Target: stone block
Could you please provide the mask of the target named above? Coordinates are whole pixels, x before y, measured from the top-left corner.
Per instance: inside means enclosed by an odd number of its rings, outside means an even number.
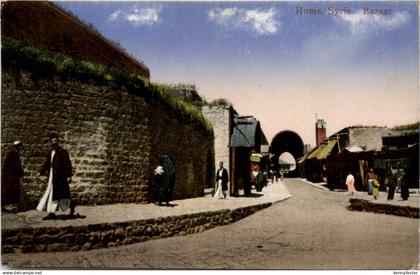
[[[115,238],[119,240],[120,240],[124,239],[126,234],[124,229],[121,227],[120,227],[116,229],[114,233]]]
[[[38,253],[42,252],[46,252],[47,250],[47,245],[45,244],[37,244],[39,245],[34,245],[33,248],[32,252]]]
[[[47,249],[48,252],[54,252],[67,251],[69,249],[69,245],[68,244],[58,243],[51,243],[53,244],[48,244]]]
[[[81,246],[81,250],[90,250],[92,248],[92,244],[91,242],[87,242],[85,243]]]
[[[126,239],[122,240],[121,244],[124,245],[126,245],[134,243],[134,239],[132,238],[124,238]]]
[[[93,231],[94,232],[90,232],[88,240],[92,243],[96,243],[100,241],[101,239],[101,232]]]
[[[113,238],[114,231],[112,230],[109,230],[102,232],[101,237],[101,241],[107,241],[111,240],[112,236]]]
[[[59,237],[54,238],[55,241],[63,243],[71,243],[75,242],[78,243],[79,241],[80,240],[76,237],[79,235],[76,236],[72,233],[66,233],[64,234],[57,236]]]

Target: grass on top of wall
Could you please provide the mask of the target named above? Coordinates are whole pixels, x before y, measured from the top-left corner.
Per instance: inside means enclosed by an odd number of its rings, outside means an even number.
[[[206,104],[211,107],[216,106],[221,106],[228,107],[233,105],[226,99],[222,98],[218,98],[218,99],[213,100],[210,102]]]
[[[145,97],[158,102],[175,112],[178,116],[203,129],[209,134],[213,135],[213,127],[201,113],[201,112],[189,104],[167,93],[164,88],[157,84],[152,83],[147,79],[134,74],[125,73],[118,69],[106,66],[72,58],[62,55],[43,51],[27,45],[19,41],[8,37],[2,36],[2,64],[3,68],[16,68],[27,71],[36,76],[42,77],[52,80],[54,75],[57,75],[64,80],[71,79],[75,79],[84,82],[92,82],[99,85],[113,85],[126,88],[128,92]]]
[[[394,130],[419,130],[419,126],[420,122],[416,122],[414,123],[402,125],[397,126],[392,129]]]

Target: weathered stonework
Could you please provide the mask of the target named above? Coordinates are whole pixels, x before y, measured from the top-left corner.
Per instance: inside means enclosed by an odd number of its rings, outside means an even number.
[[[350,205],[348,208],[351,210],[368,212],[372,212],[384,214],[388,214],[392,215],[408,217],[413,218],[419,218],[419,208],[407,206],[393,205],[389,204],[373,203],[366,200],[358,199],[350,199]]]
[[[47,179],[39,176],[39,171],[49,150],[48,137],[50,131],[58,131],[63,147],[69,152],[72,162],[74,175],[70,187],[72,195],[78,204],[100,204],[137,202],[142,203],[150,202],[153,194],[153,172],[162,153],[167,153],[173,157],[177,170],[177,179],[174,190],[174,199],[180,199],[201,196],[206,183],[213,180],[214,170],[209,172],[208,156],[213,154],[213,136],[189,123],[184,119],[165,106],[139,95],[134,95],[122,87],[116,87],[111,84],[100,86],[87,82],[81,82],[75,79],[63,80],[56,77],[52,79],[35,78],[28,73],[19,71],[2,70],[2,108],[1,112],[2,128],[2,136],[1,151],[7,153],[13,140],[21,140],[24,144],[22,162],[25,172],[22,186],[20,210],[31,209],[36,206],[47,185]],[[6,154],[2,154],[2,162]]]
[[[2,229],[2,253],[19,253],[86,250],[118,246],[155,239],[198,233],[216,226],[229,224],[235,222],[252,214],[259,210],[269,207],[272,203],[263,203],[265,204],[256,205],[230,210],[226,209],[212,212],[206,212],[144,220],[132,221],[111,224],[107,223],[103,224],[95,224],[84,226],[76,226],[40,228]]]
[[[202,106],[202,114],[212,123],[214,131],[214,153],[215,168],[218,169],[220,161],[223,161],[225,169],[230,172],[231,161],[229,143],[230,145],[230,137],[232,133],[234,111],[231,106],[216,105],[218,106]]]
[[[348,131],[349,131],[349,138],[348,136],[349,141],[346,146],[357,146],[362,147],[366,151],[380,151],[382,148],[382,137],[386,135],[392,131],[388,128],[378,127],[350,127]]]

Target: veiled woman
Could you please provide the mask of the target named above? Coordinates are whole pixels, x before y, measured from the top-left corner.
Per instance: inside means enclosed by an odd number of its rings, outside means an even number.
[[[175,183],[176,178],[175,173],[176,173],[174,161],[170,156],[165,154],[160,158],[159,165],[155,170],[156,178],[156,182],[157,198],[160,206],[164,201],[168,207],[170,199],[171,201],[173,187]]]

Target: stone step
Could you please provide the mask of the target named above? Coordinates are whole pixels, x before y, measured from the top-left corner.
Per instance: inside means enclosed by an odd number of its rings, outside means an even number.
[[[156,239],[198,233],[216,226],[225,225],[229,224],[246,217],[258,211],[267,208],[273,204],[271,202],[232,209],[226,209],[158,218],[121,222],[59,227],[31,227],[2,229],[2,253],[23,253],[40,252],[63,251],[77,251],[111,247],[146,241],[152,239]]]

